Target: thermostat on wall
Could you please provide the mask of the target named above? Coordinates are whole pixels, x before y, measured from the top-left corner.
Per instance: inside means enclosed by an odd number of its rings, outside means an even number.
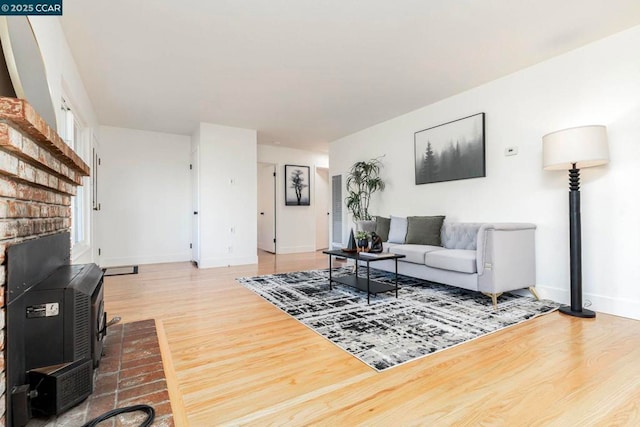
[[[505,156],[513,156],[518,154],[518,147],[514,146],[510,147],[505,148],[505,153],[504,151]]]

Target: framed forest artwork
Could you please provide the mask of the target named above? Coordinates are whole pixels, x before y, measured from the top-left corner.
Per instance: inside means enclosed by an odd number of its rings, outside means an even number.
[[[310,166],[285,165],[285,206],[310,206]]]
[[[482,177],[486,177],[485,162],[485,151],[484,112],[419,131],[414,134],[415,152],[415,180],[417,185],[422,184],[456,180]]]

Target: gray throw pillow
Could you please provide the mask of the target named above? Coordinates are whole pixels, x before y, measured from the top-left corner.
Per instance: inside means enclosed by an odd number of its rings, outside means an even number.
[[[376,224],[375,233],[380,236],[383,242],[385,242],[388,240],[390,227],[390,218],[383,217],[377,216],[375,222],[376,220]]]
[[[404,244],[407,231],[407,218],[391,216],[390,221],[390,226],[388,238],[388,243],[395,243]]]
[[[407,218],[407,234],[405,239],[407,244],[416,244],[436,246],[441,246],[441,229],[445,216],[414,216]]]

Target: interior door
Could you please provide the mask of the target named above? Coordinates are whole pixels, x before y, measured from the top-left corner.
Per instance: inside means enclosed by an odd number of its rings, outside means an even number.
[[[93,259],[96,264],[100,265],[100,261],[101,251],[99,251],[100,245],[102,241],[102,237],[100,233],[101,228],[99,223],[100,219],[99,211],[101,210],[101,205],[98,192],[99,188],[98,178],[99,176],[99,167],[101,162],[99,154],[99,144],[94,132],[91,135],[92,157],[91,180],[91,194],[92,204],[91,215],[90,240],[92,243]]]
[[[332,202],[331,209],[332,215],[331,219],[332,241],[332,249],[338,247],[336,248],[344,247],[343,240],[343,226],[342,219],[343,215],[342,208],[343,204],[342,191],[342,175],[335,175],[331,177],[331,198]]]
[[[316,221],[316,250],[321,250],[329,248],[329,220],[330,216],[329,189],[329,171],[325,168],[316,168],[315,191]]]
[[[258,231],[258,249],[272,253],[276,253],[275,198],[275,179],[276,165],[272,164],[258,163],[258,211],[257,215]]]
[[[197,144],[191,153],[191,167],[192,211],[192,236],[191,240],[192,260],[196,265],[199,264],[200,255],[200,251],[199,214],[199,148]]]

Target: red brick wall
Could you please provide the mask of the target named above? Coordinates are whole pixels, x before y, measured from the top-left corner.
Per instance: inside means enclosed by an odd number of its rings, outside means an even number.
[[[6,268],[5,251],[7,246],[28,239],[70,230],[71,224],[71,196],[75,195],[76,187],[82,183],[82,177],[89,175],[89,168],[25,101],[17,99],[0,97],[0,362],[0,426],[5,424],[6,403],[5,340],[6,308],[5,304],[6,282]]]

